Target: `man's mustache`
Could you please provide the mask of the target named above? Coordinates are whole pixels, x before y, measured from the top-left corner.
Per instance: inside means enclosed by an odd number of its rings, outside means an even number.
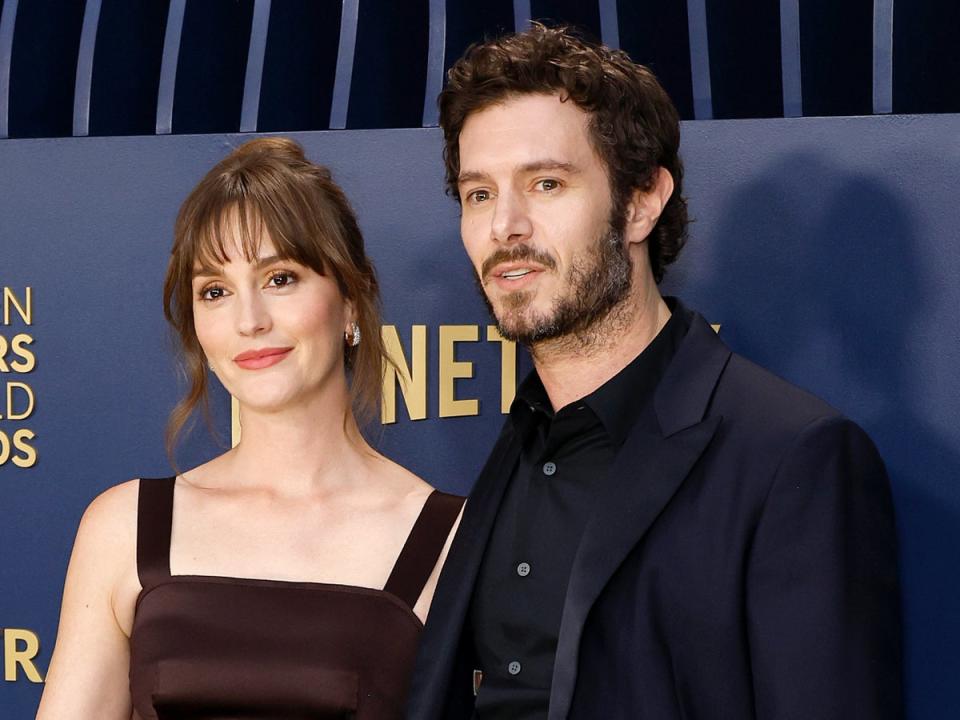
[[[524,261],[531,261],[551,270],[556,269],[556,262],[553,257],[543,250],[527,245],[517,245],[510,248],[501,248],[485,259],[481,267],[480,275],[484,283],[494,267],[502,263]]]

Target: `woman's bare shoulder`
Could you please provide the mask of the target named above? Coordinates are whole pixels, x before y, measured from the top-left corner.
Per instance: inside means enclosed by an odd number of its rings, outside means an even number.
[[[98,578],[102,581],[116,582],[135,571],[135,563],[139,480],[135,479],[108,488],[95,497],[83,513],[76,536],[71,563],[73,571],[85,577]]]
[[[133,479],[108,488],[102,492],[88,505],[81,519],[80,532],[96,536],[103,534],[116,537],[117,533],[135,533],[140,479]]]

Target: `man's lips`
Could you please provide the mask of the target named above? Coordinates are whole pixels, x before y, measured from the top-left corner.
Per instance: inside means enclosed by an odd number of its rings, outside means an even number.
[[[271,348],[264,348],[247,351],[235,356],[234,361],[237,365],[245,369],[258,369],[268,367],[282,361],[292,349],[292,347],[275,347]]]
[[[494,282],[499,288],[514,290],[524,287],[530,283],[543,272],[545,268],[538,264],[527,262],[502,263],[491,269],[486,278],[487,282]]]

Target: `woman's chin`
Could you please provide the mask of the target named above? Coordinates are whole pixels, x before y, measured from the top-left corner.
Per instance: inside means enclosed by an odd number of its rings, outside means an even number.
[[[304,405],[304,396],[299,393],[286,392],[282,393],[247,393],[233,396],[240,406],[241,413],[245,412],[267,415],[273,415],[292,411]]]

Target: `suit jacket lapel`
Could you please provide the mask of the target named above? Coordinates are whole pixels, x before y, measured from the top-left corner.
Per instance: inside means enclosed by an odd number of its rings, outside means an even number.
[[[408,716],[418,718],[441,718],[449,691],[458,692],[451,685],[451,671],[454,667],[476,580],[487,543],[512,471],[519,458],[521,447],[509,419],[467,501],[463,517],[439,580],[418,654],[411,688]],[[463,691],[469,692],[468,679],[464,679]]]
[[[631,550],[638,544],[685,479],[711,440],[721,420],[719,416],[704,418],[715,385],[731,354],[703,319],[695,314],[687,334],[654,396],[654,404],[661,432],[654,434],[636,427],[613,462],[602,494],[589,520],[573,564],[562,616],[551,688],[548,720],[563,720],[569,711],[576,681],[580,640],[586,616],[609,580]]]
[[[562,617],[553,675],[549,713],[550,720],[565,718],[571,702],[576,678],[580,637],[587,615],[603,588],[627,555],[638,543],[677,490],[713,436],[721,418],[715,417],[666,439],[651,435],[630,438],[634,444],[630,452],[621,452],[611,469],[610,478],[587,526],[573,565]]]

